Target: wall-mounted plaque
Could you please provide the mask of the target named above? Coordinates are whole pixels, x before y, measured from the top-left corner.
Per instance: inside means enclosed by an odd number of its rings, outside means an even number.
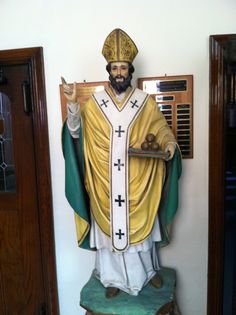
[[[177,140],[180,147],[183,158],[193,158],[193,75],[182,75],[180,76],[170,76],[158,77],[138,78],[138,87],[154,97],[158,106],[164,115]]]
[[[78,98],[79,103],[81,107],[84,105],[89,98],[92,93],[100,91],[105,89],[104,88],[108,86],[108,81],[102,81],[100,82],[91,82],[77,83],[76,85],[76,89],[77,87],[79,97]],[[63,92],[63,87],[61,83],[60,85],[60,89],[61,107],[62,116],[63,122],[66,117],[67,113],[66,104],[66,99]],[[72,88],[73,88],[73,84],[69,83],[68,85]]]

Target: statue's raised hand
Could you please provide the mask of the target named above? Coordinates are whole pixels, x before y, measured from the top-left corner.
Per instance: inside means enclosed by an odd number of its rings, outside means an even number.
[[[72,89],[67,83],[63,77],[61,77],[61,81],[63,86],[64,91],[64,95],[66,98],[68,103],[72,103],[74,104],[78,102],[78,93],[76,87],[76,82],[74,82],[73,87]]]

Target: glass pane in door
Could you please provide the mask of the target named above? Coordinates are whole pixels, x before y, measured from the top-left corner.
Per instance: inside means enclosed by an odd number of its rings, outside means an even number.
[[[16,181],[14,161],[13,152],[12,131],[11,118],[11,106],[9,98],[6,94],[0,92],[0,192],[16,192]]]

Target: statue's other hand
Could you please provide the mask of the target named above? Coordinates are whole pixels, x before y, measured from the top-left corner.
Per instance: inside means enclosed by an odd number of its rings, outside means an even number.
[[[74,82],[73,87],[72,89],[67,83],[63,77],[61,77],[62,85],[63,85],[64,95],[69,103],[77,103],[78,99],[78,95],[76,87],[76,82]]]
[[[167,161],[172,159],[174,155],[175,151],[175,147],[176,147],[174,143],[168,143],[165,149],[166,150],[164,151],[169,153],[169,157],[166,159]]]

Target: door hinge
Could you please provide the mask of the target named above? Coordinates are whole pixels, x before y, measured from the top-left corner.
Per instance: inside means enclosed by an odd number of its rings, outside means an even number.
[[[28,116],[32,111],[32,104],[31,99],[30,84],[26,81],[25,80],[22,84],[23,98],[24,107],[24,111]]]

